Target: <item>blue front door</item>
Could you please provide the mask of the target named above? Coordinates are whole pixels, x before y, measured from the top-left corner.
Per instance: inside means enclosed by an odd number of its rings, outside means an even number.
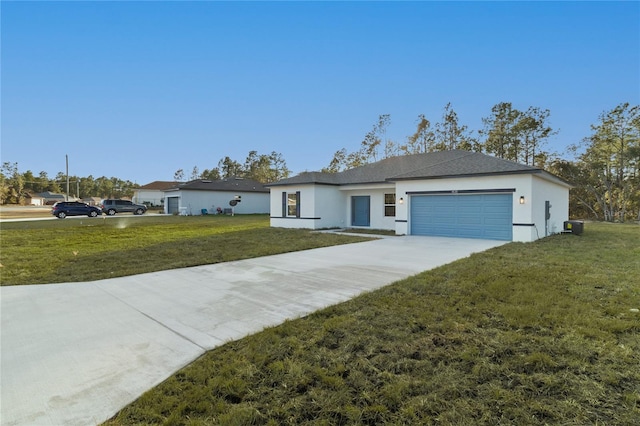
[[[351,205],[352,211],[352,226],[370,226],[370,196],[353,196]]]

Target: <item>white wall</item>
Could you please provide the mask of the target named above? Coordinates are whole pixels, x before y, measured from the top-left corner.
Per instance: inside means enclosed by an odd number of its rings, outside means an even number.
[[[171,192],[165,195],[168,197],[179,196],[179,209],[186,209],[186,215],[202,215],[202,209],[206,209],[210,213],[216,212],[217,207],[224,209],[232,208],[228,203],[237,195],[241,196],[241,201],[233,208],[235,214],[265,214],[269,212],[269,193],[230,192],[214,191],[197,191],[181,190]],[[165,211],[169,203],[165,203]]]
[[[370,196],[370,229],[395,229],[397,235],[407,235],[411,229],[409,216],[411,197],[406,193],[426,191],[481,190],[506,190],[513,195],[512,227],[513,241],[529,242],[553,233],[561,232],[564,221],[568,220],[568,186],[551,181],[534,174],[517,175],[402,181],[393,184],[336,186],[322,185],[279,186],[271,187],[270,206],[271,226],[275,227],[316,229],[338,227],[351,227],[351,196]],[[282,218],[282,192],[294,193],[300,191],[301,218]],[[384,194],[396,192],[396,217],[384,217]],[[545,229],[545,200],[552,202],[551,217]],[[519,202],[521,195],[525,199],[524,205]]]
[[[164,196],[164,191],[158,190],[154,190],[136,189],[133,196],[132,201],[139,204],[150,203],[154,206],[159,206],[163,204]]]
[[[388,193],[396,193],[395,185],[391,184],[383,184],[377,185],[360,186],[352,185],[340,187],[340,191],[344,194],[345,198],[343,222],[345,227],[364,228],[375,229],[394,230],[396,227],[395,221],[397,216],[397,206],[396,209],[396,216],[384,217],[384,195]],[[352,218],[352,213],[351,209],[352,205],[351,200],[352,196],[370,196],[370,227],[362,227],[352,226],[351,222]]]
[[[270,223],[272,227],[318,229],[340,227],[344,227],[344,195],[339,191],[337,186],[307,184],[295,186],[276,186],[270,188]],[[300,191],[300,218],[290,217],[282,217],[282,192],[293,193]]]
[[[397,189],[396,196],[404,198],[404,204],[397,204],[396,215],[396,235],[407,235],[411,227],[409,215],[411,198],[406,193],[418,191],[431,191],[516,189],[513,193],[513,207],[512,220],[514,224],[513,229],[513,241],[529,242],[545,236],[545,200],[550,200],[552,205],[551,214],[552,218],[549,222],[549,233],[556,233],[562,230],[563,223],[568,217],[568,187],[553,183],[536,175],[524,174],[520,175],[476,177],[472,178],[442,179],[397,182]],[[519,204],[520,196],[524,196],[525,204]]]
[[[540,237],[542,237],[562,232],[564,224],[569,218],[569,188],[563,187],[543,179],[533,176],[533,187],[532,196],[533,216],[535,224],[542,224],[542,226],[538,226]],[[549,200],[551,205],[550,212],[550,218],[546,223],[545,229],[545,201]]]

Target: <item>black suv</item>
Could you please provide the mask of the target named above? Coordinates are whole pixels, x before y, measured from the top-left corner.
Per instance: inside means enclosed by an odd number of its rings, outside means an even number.
[[[141,215],[145,213],[147,209],[146,205],[135,204],[128,200],[114,199],[104,199],[101,204],[102,211],[108,215],[115,215],[116,213],[127,212],[132,212],[136,215]]]
[[[55,203],[52,207],[51,213],[58,218],[63,219],[68,216],[84,216],[95,217],[103,215],[101,209],[95,206],[91,206],[82,202],[70,201],[68,202],[59,202]]]

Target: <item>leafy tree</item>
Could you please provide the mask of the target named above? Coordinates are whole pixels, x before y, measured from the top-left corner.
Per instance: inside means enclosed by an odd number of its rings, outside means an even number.
[[[274,182],[283,178],[288,177],[290,172],[286,166],[286,163],[281,154],[274,151],[270,155],[260,154],[256,151],[250,151],[245,161],[243,172],[244,177],[258,181],[263,183]]]
[[[563,159],[555,159],[547,165],[546,170],[551,173],[566,180],[574,185],[570,192],[569,203],[569,211],[572,218],[592,218],[597,220],[602,219],[594,199],[594,196],[587,186],[589,175],[588,169],[584,168],[576,162]]]
[[[451,106],[451,103],[447,103],[443,113],[442,122],[436,124],[434,138],[434,150],[438,151],[459,149],[464,150],[471,151],[473,147],[472,138],[469,133],[466,125],[460,125],[458,121],[458,116]]]
[[[346,148],[342,148],[334,153],[333,157],[328,166],[322,169],[321,171],[327,173],[336,173],[344,170],[346,166],[346,162],[347,152]]]
[[[430,121],[421,113],[418,117],[416,132],[407,138],[407,143],[399,148],[403,154],[409,155],[414,154],[431,152],[435,150],[435,134],[431,127]]]
[[[485,137],[484,146],[484,151],[499,158],[517,161],[519,140],[517,134],[517,130],[516,126],[521,115],[521,112],[513,108],[511,103],[507,102],[503,102],[496,105],[492,108],[490,116],[482,119],[485,128],[479,133]]]
[[[195,180],[201,178],[201,176],[199,170],[197,166],[194,166],[192,170],[190,178],[191,180]]]
[[[631,106],[627,103],[623,103],[613,109],[600,115],[598,124],[592,126],[592,135],[586,138],[583,142],[586,146],[586,150],[578,159],[580,164],[589,171],[587,179],[582,182],[595,198],[598,207],[606,221],[625,220],[630,209],[637,209],[640,202],[640,193],[639,168],[640,158],[638,154],[640,150],[640,106]]]
[[[398,148],[395,143],[387,139],[386,134],[387,128],[390,124],[390,114],[384,114],[379,116],[378,121],[366,135],[360,145],[359,150],[349,153],[343,148],[335,153],[328,167],[321,169],[326,172],[337,172],[365,165],[371,162],[377,161],[379,157],[379,150],[382,145],[385,157],[393,155],[398,152]]]
[[[240,177],[244,175],[242,165],[236,161],[231,159],[231,158],[227,156],[220,160],[218,164],[218,169],[220,170],[221,178],[227,178],[236,176]]]
[[[571,192],[570,202],[573,214],[605,221],[623,221],[631,219],[640,219],[640,107],[622,103],[611,110],[602,113],[597,124],[591,126],[592,134],[583,140],[580,145],[573,145],[570,150],[576,158],[574,161],[562,160],[554,161],[548,170],[574,183],[575,187]]]
[[[24,199],[25,178],[19,173],[18,167],[18,163],[4,162],[1,170],[2,180],[0,189],[0,193],[3,203],[16,204],[21,204]]]
[[[378,161],[378,151],[381,145],[382,147],[384,141],[386,150],[386,131],[391,122],[389,114],[384,114],[379,116],[378,121],[373,127],[371,131],[366,134],[361,144],[360,156],[366,165],[366,163]]]
[[[530,107],[523,112],[513,108],[512,103],[503,102],[493,106],[491,116],[482,119],[485,128],[479,132],[484,138],[483,147],[485,152],[501,158],[524,164],[543,167],[549,156],[542,148],[547,138],[556,133],[548,124],[549,110],[544,110],[537,107]]]
[[[78,187],[79,188],[78,195],[79,198],[83,198],[95,196],[99,196],[95,182],[95,181],[92,175],[87,176],[89,177],[83,177],[79,178]]]
[[[98,196],[102,198],[109,198],[114,196],[115,190],[115,183],[114,181],[103,176],[96,179],[95,184]]]
[[[271,164],[272,172],[271,180],[267,182],[273,182],[289,177],[291,171],[287,167],[286,162],[282,154],[272,151],[269,156]]]
[[[244,171],[243,175],[247,178],[262,182],[267,182],[271,177],[271,162],[269,156],[265,155],[259,155],[257,151],[254,150],[249,152],[244,165]]]
[[[38,178],[43,186],[41,191],[37,192],[43,192],[48,191],[56,193],[63,192],[58,182],[49,178],[47,172],[41,171]]]
[[[206,169],[202,172],[201,177],[202,179],[213,180],[220,180],[220,177],[221,178],[219,169],[216,167],[210,170]]]
[[[8,202],[9,190],[10,192],[8,178],[5,173],[7,172],[6,166],[12,163],[4,162],[0,171],[0,204],[4,204]]]
[[[548,137],[557,133],[549,126],[548,121],[550,114],[549,110],[536,107],[529,107],[523,114],[522,112],[514,130],[518,136],[519,142],[516,152],[516,161],[523,164],[542,167],[548,154],[541,149]]]

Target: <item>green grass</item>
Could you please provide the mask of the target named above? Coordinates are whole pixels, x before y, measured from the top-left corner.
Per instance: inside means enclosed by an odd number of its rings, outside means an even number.
[[[230,216],[214,215],[185,217],[181,216],[164,216],[138,217],[125,215],[115,218],[91,218],[3,223],[0,232],[0,284],[13,285],[87,281],[141,273],[236,260],[365,240],[361,238],[330,234],[315,233],[304,230],[289,230],[269,227],[269,218],[264,215],[242,215]]]
[[[220,347],[209,352],[125,408],[106,424],[225,425],[421,425],[638,425],[640,418],[640,314],[632,310],[640,308],[640,226],[588,224],[582,236],[557,235],[529,244],[511,243],[418,275],[354,299]]]

